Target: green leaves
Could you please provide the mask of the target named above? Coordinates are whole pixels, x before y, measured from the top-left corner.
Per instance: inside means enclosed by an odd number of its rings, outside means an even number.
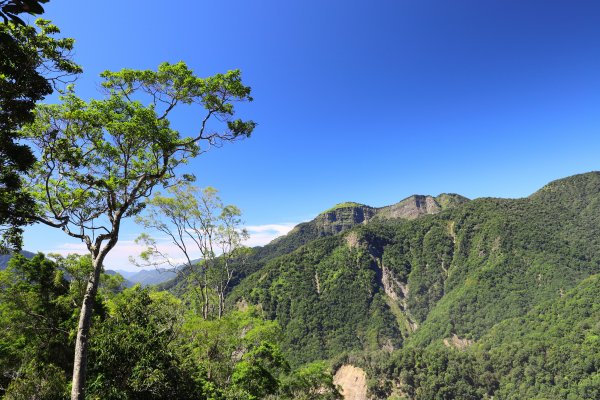
[[[18,248],[20,244],[20,227],[31,222],[31,215],[35,213],[33,201],[22,189],[19,175],[29,170],[33,165],[35,158],[29,146],[15,142],[18,137],[17,130],[24,124],[32,122],[34,118],[33,110],[36,102],[52,92],[53,87],[72,74],[81,73],[81,68],[70,59],[70,52],[73,47],[73,40],[52,36],[60,32],[57,27],[46,20],[38,20],[35,27],[17,23],[8,22],[0,25],[0,107],[0,225],[9,226],[3,231],[4,243],[7,247]],[[12,12],[40,12],[41,8],[37,1],[11,1],[1,3],[4,9]]]
[[[220,139],[231,140],[241,136],[249,136],[256,125],[253,121],[229,120],[235,113],[233,102],[252,101],[250,94],[251,89],[242,83],[240,70],[235,70],[205,78],[196,77],[184,62],[174,64],[164,63],[160,64],[157,71],[124,69],[118,72],[105,71],[100,75],[106,80],[102,84],[111,94],[129,99],[146,97],[150,100],[160,119],[164,119],[175,106],[180,103],[189,105],[194,104],[202,105],[208,114],[202,121],[201,133],[195,139],[200,140],[213,140]],[[206,122],[209,117],[214,115],[226,122],[229,132],[222,132],[218,134],[204,132]]]
[[[156,71],[127,69],[117,72],[106,71],[102,74],[107,95],[104,99],[85,102],[74,93],[74,88],[70,87],[60,98],[62,103],[58,105],[39,105],[36,114],[36,120],[21,131],[22,136],[35,146],[41,155],[30,177],[29,193],[37,200],[38,209],[42,212],[41,222],[66,229],[69,234],[91,243],[92,232],[114,235],[115,223],[124,217],[135,216],[145,209],[145,198],[155,186],[173,186],[190,180],[190,176],[177,176],[176,168],[198,154],[200,142],[206,142],[211,146],[249,135],[256,125],[251,121],[228,120],[234,114],[233,101],[250,101],[250,88],[242,84],[239,70],[206,78],[198,78],[183,62],[175,64],[162,63]],[[178,131],[171,129],[168,115],[178,104],[201,105],[206,115],[200,120],[200,129],[190,137],[182,137]],[[207,123],[212,118],[223,120],[225,129],[221,132],[208,132]]]
[[[41,5],[42,3],[46,3],[50,0],[4,0],[0,2],[0,15],[3,19],[6,25],[10,19],[15,24],[25,25],[25,23],[21,18],[17,17],[17,14],[24,13],[28,13],[33,15],[37,14],[41,14],[45,11]]]

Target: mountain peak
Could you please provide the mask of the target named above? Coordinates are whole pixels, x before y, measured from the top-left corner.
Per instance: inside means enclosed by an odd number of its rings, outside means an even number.
[[[470,201],[465,197],[457,194],[447,193],[443,193],[435,197],[428,195],[420,195],[416,194],[408,197],[395,204],[378,209],[378,216],[382,218],[389,219],[402,218],[412,220],[424,215],[435,214],[463,203]]]
[[[376,215],[377,209],[363,204],[352,202],[345,202],[337,205],[319,214],[313,221],[316,224],[321,235],[336,234],[359,224],[366,223]]]
[[[366,205],[360,203],[354,202],[343,202],[337,204],[323,212],[320,214],[324,214],[339,209],[347,208],[364,207],[370,207]]]

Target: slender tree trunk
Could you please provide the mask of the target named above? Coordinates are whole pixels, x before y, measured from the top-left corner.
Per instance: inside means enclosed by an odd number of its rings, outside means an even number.
[[[219,303],[218,318],[221,319],[224,313],[225,304],[224,301],[224,290],[225,289],[221,288],[219,290]]]
[[[71,400],[83,400],[85,396],[85,387],[87,364],[87,359],[89,343],[89,334],[91,326],[94,301],[97,292],[102,264],[104,256],[98,256],[93,259],[93,271],[88,281],[80,312],[76,341],[73,372],[72,385]]]
[[[205,302],[203,306],[203,316],[205,320],[207,320],[209,315],[209,301],[208,282],[205,274],[204,285],[204,290],[205,296],[204,300]]]

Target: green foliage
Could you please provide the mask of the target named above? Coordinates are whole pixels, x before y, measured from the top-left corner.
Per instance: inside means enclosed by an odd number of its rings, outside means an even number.
[[[50,0],[2,0],[0,3],[0,17],[2,17],[5,24],[9,23],[9,20],[16,24],[25,25],[25,22],[17,15],[25,12],[33,15],[38,14],[42,14],[44,10],[41,4],[46,3]]]
[[[598,367],[588,355],[599,354],[595,344],[598,316],[588,309],[587,314],[571,311],[555,312],[544,324],[539,314],[575,287],[600,272],[600,173],[590,173],[554,182],[529,198],[512,200],[480,199],[458,205],[435,215],[425,216],[412,221],[373,221],[337,236],[310,241],[290,253],[269,258],[262,268],[242,281],[234,290],[229,300],[233,303],[244,300],[261,305],[269,317],[279,321],[284,332],[284,348],[294,366],[358,351],[389,353],[394,348],[394,364],[402,364],[403,375],[373,367],[369,369],[374,379],[382,376],[393,377],[407,386],[397,392],[410,393],[417,398],[483,398],[495,395],[501,398],[518,398],[519,393],[528,393],[527,398],[594,398]],[[565,341],[550,333],[560,326],[571,327],[572,333],[563,332]],[[503,339],[491,339],[501,328],[508,332]],[[585,296],[588,306],[598,307],[592,294]],[[522,341],[536,326],[543,327],[537,334]],[[384,387],[382,394],[391,395],[394,390]],[[526,331],[515,331],[514,327],[526,326]],[[573,371],[573,375],[562,373],[561,369]],[[298,238],[295,232],[289,240]]]
[[[186,303],[167,292],[156,292],[138,287],[123,290],[117,278],[104,276],[96,301],[97,316],[94,329],[91,333],[87,399],[123,399],[204,398],[217,400],[262,398],[273,396],[284,399],[295,398],[293,394],[300,390],[323,395],[337,393],[331,385],[331,376],[325,366],[317,370],[290,372],[289,365],[280,347],[281,329],[276,322],[264,319],[260,311],[254,308],[230,312],[221,319],[205,319],[195,313]],[[0,272],[0,353],[0,395],[12,399],[62,399],[68,396],[68,383],[72,369],[72,346],[79,309],[84,292],[86,277],[92,267],[90,256],[53,256],[54,262],[40,254],[29,260],[19,255],[13,257],[7,269]]]
[[[125,290],[108,304],[110,316],[94,328],[91,342],[88,396],[93,399],[153,399],[174,398],[187,399],[198,398],[198,389],[190,372],[183,367],[176,353],[176,339],[182,313],[179,301],[166,293],[155,294],[138,286]]]
[[[0,272],[0,324],[3,328],[0,332],[0,387],[5,389],[7,398],[30,398],[33,391],[43,398],[62,398],[62,394],[66,387],[66,380],[72,372],[73,342],[80,306],[91,267],[90,256],[71,255],[66,258],[55,254],[48,258],[39,253],[30,260],[18,254],[12,257],[7,268]],[[103,275],[101,279],[101,288],[95,300],[98,320],[106,317],[104,301],[114,297],[116,292],[122,290],[122,278]]]
[[[187,317],[183,326],[182,337],[182,351],[187,354],[186,358],[188,363],[196,368],[199,374],[204,373],[215,387],[226,389],[236,373],[237,383],[231,387],[232,393],[243,389],[247,382],[243,377],[250,377],[245,373],[252,374],[262,370],[270,380],[275,374],[270,372],[271,356],[258,350],[266,346],[270,348],[279,341],[281,332],[278,325],[274,322],[264,320],[256,310],[252,309],[246,311],[234,311],[217,320],[208,320],[192,314]],[[263,365],[262,361],[266,360],[267,364]],[[265,359],[260,358],[264,355]]]
[[[265,342],[261,342],[260,344],[243,355],[241,361],[235,365],[231,380],[233,386],[232,395],[227,397],[234,398],[253,400],[264,398],[267,394],[275,394],[279,386],[279,382],[277,378],[278,372],[287,370],[287,364],[279,348],[271,343]]]
[[[57,264],[40,254],[29,260],[20,255],[15,255],[11,260],[7,269],[0,272],[0,325],[4,328],[0,329],[0,367],[2,371],[0,378],[0,388],[7,388],[13,398],[24,397],[28,386],[39,387],[40,393],[45,393],[46,398],[51,398],[63,389],[55,391],[57,382],[63,379],[72,366],[72,343],[73,311],[72,302],[74,298],[68,283],[62,276]]]
[[[52,92],[53,86],[66,76],[81,72],[81,68],[70,60],[70,52],[73,47],[73,39],[58,39],[53,36],[61,32],[56,26],[45,20],[36,20],[36,27],[24,25],[15,13],[26,11],[37,13],[43,12],[37,1],[12,1],[7,3],[3,2],[0,15],[5,19],[5,23],[0,23],[0,104],[0,229],[3,236],[0,250],[8,248],[21,248],[21,240],[22,226],[31,222],[30,216],[33,212],[33,201],[22,189],[18,175],[28,170],[33,166],[35,158],[29,146],[17,142],[18,134],[17,130],[24,124],[31,122],[34,117],[33,111],[36,103]],[[6,15],[17,22],[6,22]]]
[[[327,400],[334,400],[341,399],[341,395],[333,383],[333,378],[330,372],[330,366],[323,362],[314,362],[301,367],[283,380],[280,391],[280,398],[286,398],[298,400],[314,400],[318,399]]]
[[[240,72],[236,70],[206,78],[198,78],[182,61],[176,64],[162,63],[156,71],[146,70],[142,71],[126,69],[116,72],[103,72],[105,95],[103,99],[86,102],[77,96],[71,86],[62,95],[60,104],[37,106],[35,120],[21,129],[22,137],[34,146],[40,155],[32,170],[20,178],[27,183],[28,193],[35,201],[36,215],[31,216],[34,220],[58,229],[83,242],[92,257],[93,270],[90,275],[81,307],[79,328],[77,332],[72,391],[72,396],[79,398],[84,395],[87,361],[88,337],[92,321],[93,303],[99,283],[99,277],[105,257],[117,244],[122,220],[140,213],[144,208],[146,199],[156,187],[175,185],[190,180],[188,175],[177,175],[176,168],[211,147],[230,141],[249,136],[255,127],[254,121],[232,120],[235,113],[233,103],[237,101],[251,101],[250,88],[242,85]],[[176,106],[193,104],[200,108],[204,115],[199,122],[199,131],[190,136],[182,135],[170,127],[169,115]],[[206,125],[211,119],[222,122],[221,131]]]
[[[409,398],[420,399],[488,398],[513,399],[531,398],[540,399],[590,399],[599,397],[600,363],[597,356],[600,351],[600,308],[597,301],[600,291],[600,275],[596,274],[586,279],[562,297],[544,302],[523,316],[505,320],[492,328],[477,344],[462,350],[442,346],[440,343],[423,348],[409,348],[398,350],[381,362],[364,362],[370,373],[383,379],[371,390],[381,396],[389,395],[396,383]]]
[[[600,353],[600,306],[598,302],[600,295],[600,275],[596,274],[585,280],[563,296],[540,305],[523,317],[509,319],[495,326],[482,340],[476,351],[488,353],[498,375],[500,387],[496,394],[505,399],[530,398],[554,398],[591,399],[600,397],[600,361],[598,357]]]
[[[233,130],[228,126],[219,131],[207,131],[206,124],[211,118],[218,118],[225,123],[230,122],[234,112],[233,101],[250,101],[250,88],[242,85],[240,71],[234,71],[205,78],[198,78],[183,62],[175,64],[163,63],[154,71],[123,70],[118,72],[105,71],[102,75],[107,95],[104,99],[86,102],[77,96],[72,86],[62,95],[60,104],[38,106],[35,121],[23,128],[21,133],[40,153],[40,158],[29,177],[31,195],[35,198],[39,214],[35,219],[52,227],[59,227],[71,235],[84,241],[90,250],[93,245],[99,250],[103,241],[114,238],[122,218],[139,214],[144,207],[144,200],[156,185],[169,185],[188,180],[188,176],[176,176],[176,168],[208,147],[250,135],[254,127],[253,121],[236,123]],[[190,137],[182,135],[170,127],[169,114],[179,104],[200,106],[205,112],[199,132]],[[246,126],[243,130],[238,124]]]
[[[375,348],[385,345],[397,347],[401,340],[400,333],[377,288],[380,272],[375,261],[364,249],[348,247],[340,237],[316,240],[290,254],[269,262],[266,267],[237,288],[231,296],[230,301],[243,297],[262,306],[269,317],[277,319],[285,332],[283,347],[291,356],[292,365],[298,365],[315,360],[328,358],[338,353],[354,349]]]
[[[31,360],[28,364],[22,365],[16,377],[11,381],[2,398],[6,400],[24,400],[29,399],[52,400],[69,399],[68,384],[65,372],[60,368],[53,364],[45,364],[41,363],[36,360]]]
[[[146,248],[140,256],[142,262],[137,265],[158,267],[166,263],[180,273],[179,277],[185,279],[188,295],[206,320],[210,317],[221,318],[225,310],[224,300],[236,267],[244,263],[249,250],[243,247],[243,242],[249,237],[246,230],[241,227],[241,211],[235,205],[225,205],[220,198],[216,189],[209,187],[201,190],[191,185],[169,187],[167,196],[157,193],[150,199],[144,216],[138,216],[135,220],[147,230],[152,230],[166,236],[175,247],[179,250],[177,256],[184,256],[185,262],[181,265],[172,264],[172,257],[176,255],[165,253],[157,246],[157,242],[145,232],[136,239],[136,243],[143,244]],[[192,254],[198,252],[201,260],[192,260]]]
[[[342,202],[344,203],[339,203],[327,210],[322,213],[327,213],[331,211],[333,211],[344,208],[364,207],[369,207],[367,206],[359,203],[353,202]]]

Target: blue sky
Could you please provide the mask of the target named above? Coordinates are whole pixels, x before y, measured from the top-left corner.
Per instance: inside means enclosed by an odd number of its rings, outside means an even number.
[[[522,197],[530,194],[551,180],[600,168],[600,1],[426,1],[377,0],[365,1],[244,1],[72,1],[50,0],[44,17],[53,20],[65,35],[76,39],[75,59],[84,67],[85,74],[77,81],[78,93],[85,98],[98,97],[99,73],[105,69],[154,68],[162,61],[185,61],[200,77],[235,68],[242,69],[244,81],[253,88],[254,102],[239,108],[242,116],[256,120],[259,124],[252,138],[206,153],[188,165],[201,186],[211,185],[219,189],[224,200],[242,208],[246,223],[255,230],[255,243],[261,243],[339,202],[355,201],[375,206],[389,205],[415,193],[435,195],[451,191],[470,197]],[[78,249],[80,245],[69,241],[62,233],[36,227],[27,230],[25,248],[44,251]],[[128,222],[121,236],[123,244],[107,262],[108,267],[125,267],[126,253],[135,251],[130,242],[139,230]],[[189,112],[176,114],[172,123],[183,132],[193,132],[198,122]]]

